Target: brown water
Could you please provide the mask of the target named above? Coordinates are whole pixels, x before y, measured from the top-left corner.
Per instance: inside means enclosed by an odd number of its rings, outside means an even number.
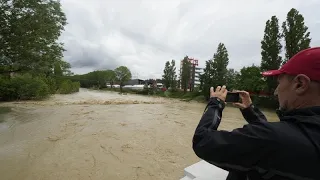
[[[0,106],[8,106],[13,107],[13,112],[7,114],[5,122],[0,123],[0,179],[7,180],[48,180],[65,179],[71,180],[75,179],[82,180],[123,180],[127,179],[140,180],[169,180],[180,179],[183,175],[183,169],[199,160],[192,150],[192,137],[206,104],[197,103],[189,103],[176,100],[143,96],[129,95],[121,95],[111,92],[101,92],[82,89],[79,93],[68,95],[56,95],[47,101],[2,103]],[[229,107],[224,110],[222,123],[219,128],[228,130],[239,127],[245,123],[238,109]],[[272,120],[276,120],[276,114],[266,111],[266,116]]]

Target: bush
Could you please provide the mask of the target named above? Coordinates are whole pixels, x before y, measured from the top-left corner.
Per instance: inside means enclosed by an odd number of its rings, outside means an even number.
[[[171,97],[172,96],[172,92],[170,91],[166,91],[164,92],[163,93],[164,97]]]
[[[182,98],[184,95],[184,93],[179,91],[165,91],[164,93],[166,97],[175,98]]]
[[[194,97],[193,100],[199,102],[206,102],[206,100],[204,96],[202,95],[201,95]]]
[[[136,94],[144,95],[148,95],[149,91],[148,89],[142,89],[144,90],[136,91]]]
[[[42,78],[47,85],[48,85],[50,95],[51,94],[55,94],[57,90],[57,85],[56,80],[52,77],[48,77],[46,78]]]
[[[58,92],[62,94],[67,94],[71,93],[78,92],[80,87],[80,82],[73,82],[70,80],[64,80],[60,77],[58,78],[39,76],[35,77],[29,74],[24,74],[22,75],[18,75],[11,78],[8,76],[0,76],[0,100],[10,101],[11,100],[30,100],[32,99],[37,100],[42,99],[47,97],[51,94]]]
[[[192,91],[194,92],[188,92],[183,95],[182,98],[188,99],[192,99],[196,97],[201,95],[201,93],[196,91]]]
[[[18,97],[18,99],[22,100],[37,99],[41,99],[46,97],[50,94],[49,91],[48,85],[41,79],[39,78],[33,78],[30,76],[21,76],[19,77],[13,78],[11,81],[12,85],[16,88],[16,92]]]
[[[59,90],[58,88],[58,93],[63,94],[68,94],[76,92],[79,92],[80,84],[79,82],[73,82],[70,80],[63,80],[60,85]]]
[[[73,91],[71,92],[79,92],[80,86],[80,82],[72,82],[72,87]]]
[[[24,100],[37,99],[41,99],[46,98],[50,94],[48,85],[40,78],[36,77],[37,78],[32,78],[32,76],[28,74],[23,75],[25,76],[17,76],[10,79],[6,78],[2,78],[0,81],[1,86],[0,89],[0,97],[4,100]]]
[[[0,79],[0,99],[3,100],[10,100],[17,99],[17,97],[16,88],[14,88],[10,80],[11,79],[8,79],[3,77],[1,78]]]

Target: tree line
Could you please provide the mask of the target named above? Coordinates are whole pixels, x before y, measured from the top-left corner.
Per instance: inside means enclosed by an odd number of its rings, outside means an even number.
[[[70,79],[74,81],[78,81],[80,82],[80,86],[84,88],[97,88],[99,89],[106,88],[107,84],[109,84],[111,88],[116,84],[120,85],[120,89],[122,92],[122,87],[124,86],[125,82],[129,81],[132,77],[131,71],[130,71],[128,67],[124,66],[120,66],[111,71],[110,69],[104,70],[97,70],[84,74],[80,75],[76,75],[70,76]]]
[[[261,61],[260,65],[254,65],[243,67],[239,72],[233,69],[227,68],[229,61],[228,51],[224,43],[220,42],[212,58],[206,61],[204,71],[200,78],[201,83],[199,88],[204,96],[207,98],[209,97],[209,89],[211,86],[215,87],[219,85],[227,85],[228,89],[231,90],[236,89],[245,90],[258,95],[261,92],[272,95],[277,85],[277,80],[274,78],[263,78],[261,72],[274,69],[279,69],[281,65],[285,63],[293,56],[300,51],[309,48],[311,40],[308,28],[305,24],[303,15],[296,9],[292,8],[287,14],[286,20],[282,24],[280,29],[279,20],[276,16],[272,16],[265,24],[264,35],[261,41]],[[164,69],[163,77],[166,87],[171,87],[171,89],[176,89],[178,88],[173,81],[180,83],[185,93],[187,90],[188,81],[190,78],[190,64],[187,55],[183,60],[181,71],[181,78],[177,79],[175,69],[175,62],[173,59],[171,62],[167,61]],[[285,57],[281,57],[281,52],[285,50]],[[284,40],[284,45],[280,42]],[[277,103],[273,102],[273,106]]]

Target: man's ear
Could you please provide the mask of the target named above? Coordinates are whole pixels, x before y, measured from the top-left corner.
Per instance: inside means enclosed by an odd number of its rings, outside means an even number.
[[[300,75],[297,75],[294,79],[295,90],[298,95],[302,95],[306,93],[308,90],[310,86],[310,83],[311,81],[309,77],[303,74],[298,74]]]

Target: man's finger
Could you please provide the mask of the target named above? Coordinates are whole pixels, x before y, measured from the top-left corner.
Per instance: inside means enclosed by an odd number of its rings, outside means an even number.
[[[210,93],[214,92],[214,90],[212,86],[210,89]]]
[[[224,93],[226,90],[226,86],[224,84],[221,89],[222,92]]]
[[[216,92],[220,91],[221,87],[222,86],[217,86],[216,91]]]
[[[225,85],[223,89],[223,94],[226,96],[228,92],[227,88],[226,87]]]
[[[233,105],[239,107],[240,108],[244,106],[240,103],[233,103]]]
[[[244,91],[238,90],[233,91],[236,93],[242,94]]]
[[[244,95],[248,95],[248,92],[244,91],[237,91],[239,94]]]

